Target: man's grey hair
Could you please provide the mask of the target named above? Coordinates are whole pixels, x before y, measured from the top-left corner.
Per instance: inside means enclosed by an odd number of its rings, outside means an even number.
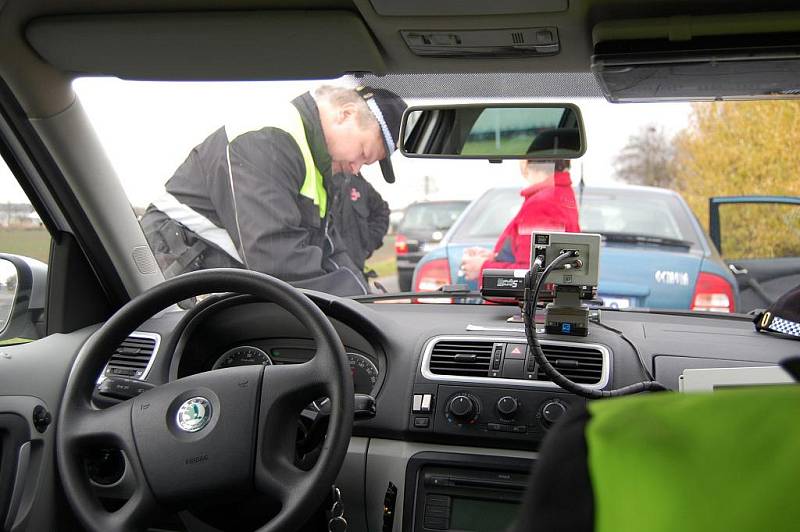
[[[340,107],[346,104],[354,104],[358,110],[359,121],[363,125],[377,121],[364,100],[354,89],[339,86],[329,85],[322,85],[313,90],[313,96],[316,101],[325,101],[335,107]]]

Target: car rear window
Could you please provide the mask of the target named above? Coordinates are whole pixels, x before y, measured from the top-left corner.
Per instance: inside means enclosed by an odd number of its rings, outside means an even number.
[[[585,232],[603,233],[616,233],[647,236],[686,241],[691,243],[694,248],[699,246],[698,239],[690,220],[691,212],[683,207],[675,196],[657,192],[649,193],[621,191],[585,191],[582,203],[579,207],[581,230]],[[580,195],[576,192],[576,199]]]
[[[647,193],[620,190],[616,191],[584,190],[582,201],[580,192],[576,188],[575,195],[580,204],[579,211],[582,232],[619,233],[673,239],[689,242],[695,247],[699,247],[697,235],[689,218],[692,214],[683,207],[675,196],[657,192]],[[452,237],[451,242],[472,242],[497,239],[523,203],[518,189],[493,189],[477,200],[460,222]]]
[[[453,236],[452,241],[457,242],[473,242],[483,240],[496,240],[519,209],[523,201],[518,189],[499,189],[487,193],[478,199],[475,204],[464,216]]]
[[[442,231],[449,229],[464,209],[469,202],[438,202],[434,203],[423,203],[413,204],[406,209],[405,215],[400,224],[400,231],[431,230],[433,231],[438,230]]]

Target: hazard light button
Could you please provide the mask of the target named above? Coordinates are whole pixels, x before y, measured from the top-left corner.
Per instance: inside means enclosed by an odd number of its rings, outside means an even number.
[[[514,343],[510,343],[506,345],[505,352],[505,360],[512,359],[524,360],[526,357],[527,348],[527,344]]]

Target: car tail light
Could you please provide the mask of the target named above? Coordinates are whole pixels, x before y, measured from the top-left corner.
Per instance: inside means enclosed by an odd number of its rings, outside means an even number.
[[[734,311],[734,300],[733,289],[730,283],[722,277],[714,274],[704,272],[700,272],[696,283],[691,310],[717,312],[729,313]]]
[[[435,291],[443,286],[451,284],[450,267],[448,259],[435,259],[420,266],[415,278],[415,282],[414,291],[423,292]]]
[[[395,239],[395,246],[396,254],[399,255],[408,254],[408,245],[406,237],[404,235],[398,234]]]

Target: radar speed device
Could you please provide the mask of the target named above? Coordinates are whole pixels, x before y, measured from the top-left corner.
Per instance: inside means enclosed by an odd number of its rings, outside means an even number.
[[[589,233],[543,232],[536,232],[532,235],[531,258],[531,265],[535,262],[538,256],[543,269],[565,251],[574,251],[578,253],[571,260],[564,263],[550,274],[546,282],[561,287],[571,286],[582,287],[596,287],[598,283],[601,235]]]

